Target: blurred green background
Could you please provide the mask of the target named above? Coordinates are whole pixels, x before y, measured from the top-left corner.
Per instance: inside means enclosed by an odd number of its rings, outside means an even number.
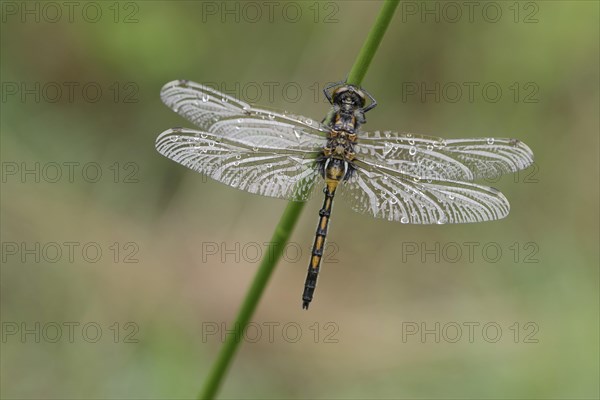
[[[159,88],[175,78],[213,84],[247,100],[321,119],[328,109],[319,92],[325,84],[345,78],[379,9],[380,2],[102,2],[77,4],[1,2],[2,145],[1,396],[7,399],[58,398],[98,399],[193,398],[198,392],[245,293],[286,202],[241,192],[211,181],[164,158],[153,149],[156,136],[169,127],[191,125],[160,103]],[[404,130],[448,137],[517,137],[535,151],[535,167],[490,183],[504,192],[513,208],[503,221],[472,225],[422,226],[402,225],[355,214],[340,200],[335,205],[327,255],[311,310],[303,312],[300,299],[321,198],[309,202],[292,237],[293,245],[275,272],[220,394],[220,398],[539,398],[599,398],[598,153],[599,141],[599,6],[597,2],[475,2],[471,9],[462,3],[402,2],[363,83],[379,102],[364,129]]]

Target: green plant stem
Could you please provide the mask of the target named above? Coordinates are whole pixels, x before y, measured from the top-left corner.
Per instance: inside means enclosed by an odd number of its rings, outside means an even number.
[[[282,253],[282,249],[288,241],[305,203],[301,202],[289,202],[275,230],[270,243],[272,247],[275,251],[268,254],[263,258],[249,290],[239,312],[234,325],[234,335],[229,334],[209,375],[199,398],[202,399],[213,399],[241,340],[245,328],[248,324],[259,301],[269,279]]]
[[[392,19],[395,10],[399,4],[399,0],[386,0],[381,9],[374,24],[371,29],[347,78],[346,83],[360,86],[370,64]]]
[[[238,313],[234,326],[234,334],[227,335],[225,342],[208,376],[198,399],[214,399],[243,336],[243,333],[249,322],[267,285],[268,281],[297,222],[305,203],[299,202],[289,202],[278,224],[272,237],[271,242],[276,250],[271,254],[266,255],[262,260],[255,277]],[[356,85],[360,84],[391,20],[399,0],[386,0],[355,62],[347,79],[347,83]]]

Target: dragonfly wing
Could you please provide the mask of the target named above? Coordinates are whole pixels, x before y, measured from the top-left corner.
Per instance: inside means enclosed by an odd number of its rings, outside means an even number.
[[[325,140],[329,129],[322,124],[309,118],[288,113],[254,107],[248,103],[244,102],[206,86],[194,82],[183,80],[178,80],[165,84],[161,91],[161,98],[167,106],[205,131],[209,132],[222,133],[230,127],[233,128],[238,127],[238,135],[242,136],[248,125],[254,125],[254,127],[262,121],[267,126],[276,129],[283,127],[300,140]],[[274,136],[270,134],[264,137],[271,141]]]
[[[416,177],[404,174],[390,168],[359,160],[354,161],[355,170],[351,178],[341,185],[342,196],[351,203],[353,210],[379,218],[413,224],[469,223],[495,220],[503,218],[508,214],[510,207],[506,198],[496,189],[465,182],[436,179],[423,180]]]
[[[524,143],[516,139],[496,138],[446,139],[425,136],[409,133],[385,132],[372,132],[360,137],[355,150],[358,157],[365,158],[399,172],[427,179],[472,181],[479,178],[494,178],[500,175],[514,172],[528,167],[533,161],[533,154],[530,148]]]
[[[269,143],[263,143],[263,130],[257,129],[258,135],[227,135],[182,128],[174,128],[164,132],[156,139],[156,149],[163,155],[193,170],[204,174],[227,185],[255,194],[297,201],[305,201],[310,198],[315,181],[319,176],[315,160],[319,153],[313,150],[312,143],[301,146],[275,147]],[[283,145],[284,137],[280,138],[279,145]]]

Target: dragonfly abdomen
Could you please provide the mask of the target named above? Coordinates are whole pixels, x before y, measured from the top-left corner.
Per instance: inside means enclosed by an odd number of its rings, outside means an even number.
[[[348,169],[348,165],[347,161],[336,158],[329,158],[325,160],[323,173],[325,180],[326,186],[324,190],[325,197],[323,205],[319,212],[319,218],[307,274],[303,295],[303,308],[308,309],[309,305],[312,300],[323,255],[329,222],[336,189],[340,181],[343,180]]]
[[[325,197],[323,205],[319,212],[319,218],[310,260],[308,268],[308,272],[303,293],[303,308],[307,309],[312,300],[322,259],[326,241],[327,231],[331,213],[335,191],[335,186],[331,192],[330,188],[330,184],[324,189]]]

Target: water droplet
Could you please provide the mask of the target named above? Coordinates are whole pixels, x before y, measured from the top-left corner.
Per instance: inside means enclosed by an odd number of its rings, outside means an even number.
[[[454,200],[456,198],[452,195],[450,195],[447,197],[451,200]]]
[[[437,222],[437,224],[445,224],[447,221],[448,220],[444,217],[440,218]]]
[[[270,113],[269,112],[268,117],[270,120],[274,120],[275,119],[275,115]]]
[[[205,138],[208,136],[206,134],[202,133],[200,135],[201,138]]]
[[[409,154],[411,155],[415,155],[417,151],[416,147],[412,146],[409,150]]]
[[[209,95],[207,94],[203,94],[201,100],[204,102],[208,102],[209,100]]]
[[[228,99],[224,97],[220,100],[224,103],[228,103]]]
[[[403,216],[400,221],[400,222],[405,224],[409,222],[409,221],[408,217],[404,216]]]
[[[215,146],[215,142],[214,141],[210,141],[209,144],[210,147],[214,147]]]
[[[310,126],[312,125],[313,121],[309,118],[308,117],[305,121],[306,124]]]
[[[388,142],[384,142],[384,144],[383,155],[385,156],[391,152],[394,146]]]
[[[251,149],[255,152],[258,152],[259,148],[258,150],[258,147],[254,147]]]
[[[241,155],[238,154],[234,157],[239,160],[240,158],[241,160]]]
[[[493,138],[488,138],[487,141],[488,144],[490,145],[494,144],[495,139]]]
[[[432,151],[433,150],[433,146],[430,144],[431,145],[427,145],[427,150]]]
[[[410,138],[414,136],[413,135],[412,133],[408,133],[407,132],[406,137]]]
[[[439,148],[443,147],[442,144],[442,142],[440,141],[435,141],[433,144],[434,147]]]

